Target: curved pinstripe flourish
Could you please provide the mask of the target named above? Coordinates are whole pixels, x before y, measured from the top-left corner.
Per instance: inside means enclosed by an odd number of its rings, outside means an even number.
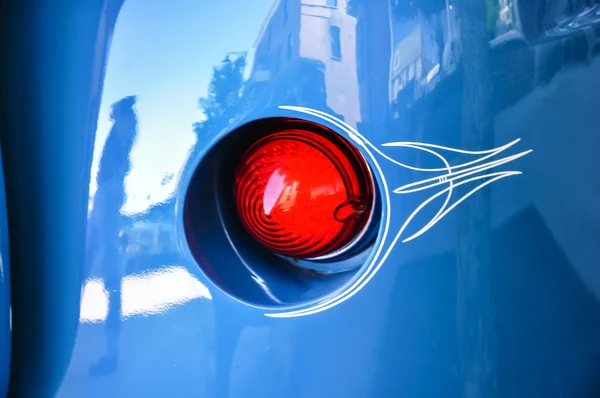
[[[336,117],[315,109],[293,106],[280,106],[281,109],[310,115],[336,127],[340,133],[356,144],[371,161],[381,183],[383,201],[382,235],[373,255],[358,278],[341,293],[305,308],[266,313],[267,317],[284,318],[306,316],[324,311],[342,303],[358,293],[376,274],[400,239],[403,244],[424,234],[462,202],[484,187],[504,178],[521,174],[521,171],[505,171],[495,172],[491,169],[511,162],[533,152],[528,150],[512,155],[498,158],[499,155],[518,143],[520,138],[497,148],[479,151],[471,151],[418,142],[392,142],[383,144],[382,147],[401,147],[425,152],[438,158],[444,167],[434,168],[420,168],[403,163],[389,156],[369,141],[355,129]],[[391,235],[390,228],[391,209],[390,204],[390,188],[380,165],[380,161],[387,161],[397,166],[424,174],[425,178],[394,188],[391,194],[404,195],[436,188],[435,192],[419,205],[404,222],[389,245],[385,243]],[[446,197],[434,216],[416,232],[404,238],[404,233],[419,212],[438,197]],[[452,153],[473,156],[473,160],[451,166],[443,153]],[[469,183],[476,183],[475,187],[456,199],[454,188]]]

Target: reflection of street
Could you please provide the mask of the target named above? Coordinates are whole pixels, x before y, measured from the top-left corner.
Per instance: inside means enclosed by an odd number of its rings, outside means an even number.
[[[125,320],[137,316],[145,316],[162,313],[169,309],[179,306],[198,298],[212,298],[208,289],[183,267],[174,264],[172,256],[155,255],[151,260],[144,261],[146,270],[138,272],[128,273],[123,276],[120,289],[121,303],[121,319]],[[80,318],[81,322],[94,324],[107,321],[109,309],[108,295],[103,279],[92,277],[87,280],[83,289]]]
[[[102,341],[106,339],[106,330],[101,320],[80,324],[74,355],[71,360],[71,368],[61,390],[60,397],[163,397],[176,396],[177,387],[185,385],[185,396],[215,397],[214,374],[215,369],[213,309],[203,292],[208,293],[205,287],[193,276],[185,272],[183,267],[174,267],[162,273],[151,273],[141,276],[127,276],[123,278],[123,321],[119,331],[118,370],[112,373],[104,372],[101,377],[89,377],[90,359],[104,356],[106,351]],[[203,321],[195,323],[188,320],[197,318],[201,314]]]

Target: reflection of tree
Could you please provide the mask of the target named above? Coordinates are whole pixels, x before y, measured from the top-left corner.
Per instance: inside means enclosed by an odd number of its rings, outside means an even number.
[[[199,136],[207,132],[213,132],[218,131],[226,126],[236,114],[239,106],[244,85],[243,76],[246,64],[246,52],[240,52],[238,53],[228,53],[220,65],[213,68],[213,74],[207,96],[199,99],[199,105],[205,116],[204,120],[194,124],[194,131]]]
[[[498,358],[498,336],[497,311],[491,251],[491,195],[489,190],[481,190],[474,194],[459,210],[459,222],[457,234],[457,307],[456,311],[457,343],[460,365],[459,370],[462,383],[464,397],[487,397],[492,398],[498,396],[497,364]],[[462,89],[461,146],[465,148],[481,148],[492,147],[494,140],[494,116],[491,106],[493,95],[493,84],[491,76],[491,51],[488,38],[485,2],[464,0],[456,4],[459,20],[470,22],[460,24],[463,84]]]
[[[486,20],[487,28],[489,32],[491,38],[493,38],[495,31],[496,23],[500,9],[500,3],[496,0],[486,0]]]

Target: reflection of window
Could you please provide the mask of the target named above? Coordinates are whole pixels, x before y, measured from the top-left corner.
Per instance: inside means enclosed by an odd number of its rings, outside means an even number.
[[[276,53],[276,57],[274,66],[273,70],[276,71],[280,70],[279,69],[281,57],[281,48],[278,48]]]
[[[331,58],[335,60],[341,60],[342,56],[341,49],[340,28],[336,26],[330,26],[331,52]]]
[[[365,49],[364,42],[367,40],[365,30],[365,22],[360,20],[357,24],[357,31],[358,29],[356,40],[356,52],[358,61],[356,66],[357,68],[357,76],[359,81],[362,81],[364,78],[364,70],[366,65],[364,65],[365,53],[364,55]]]
[[[326,0],[326,5],[330,7],[337,7],[337,0]]]
[[[288,36],[287,47],[287,59],[289,62],[292,58],[293,46],[293,37],[291,34]]]

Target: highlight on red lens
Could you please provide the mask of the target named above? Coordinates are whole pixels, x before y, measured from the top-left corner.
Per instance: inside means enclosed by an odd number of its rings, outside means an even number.
[[[255,142],[244,154],[236,169],[234,192],[236,206],[243,225],[256,240],[274,252],[286,256],[301,259],[319,259],[345,252],[363,233],[371,218],[374,196],[374,186],[369,169],[364,159],[355,147],[332,131],[323,127],[304,129],[295,126],[269,135]]]

